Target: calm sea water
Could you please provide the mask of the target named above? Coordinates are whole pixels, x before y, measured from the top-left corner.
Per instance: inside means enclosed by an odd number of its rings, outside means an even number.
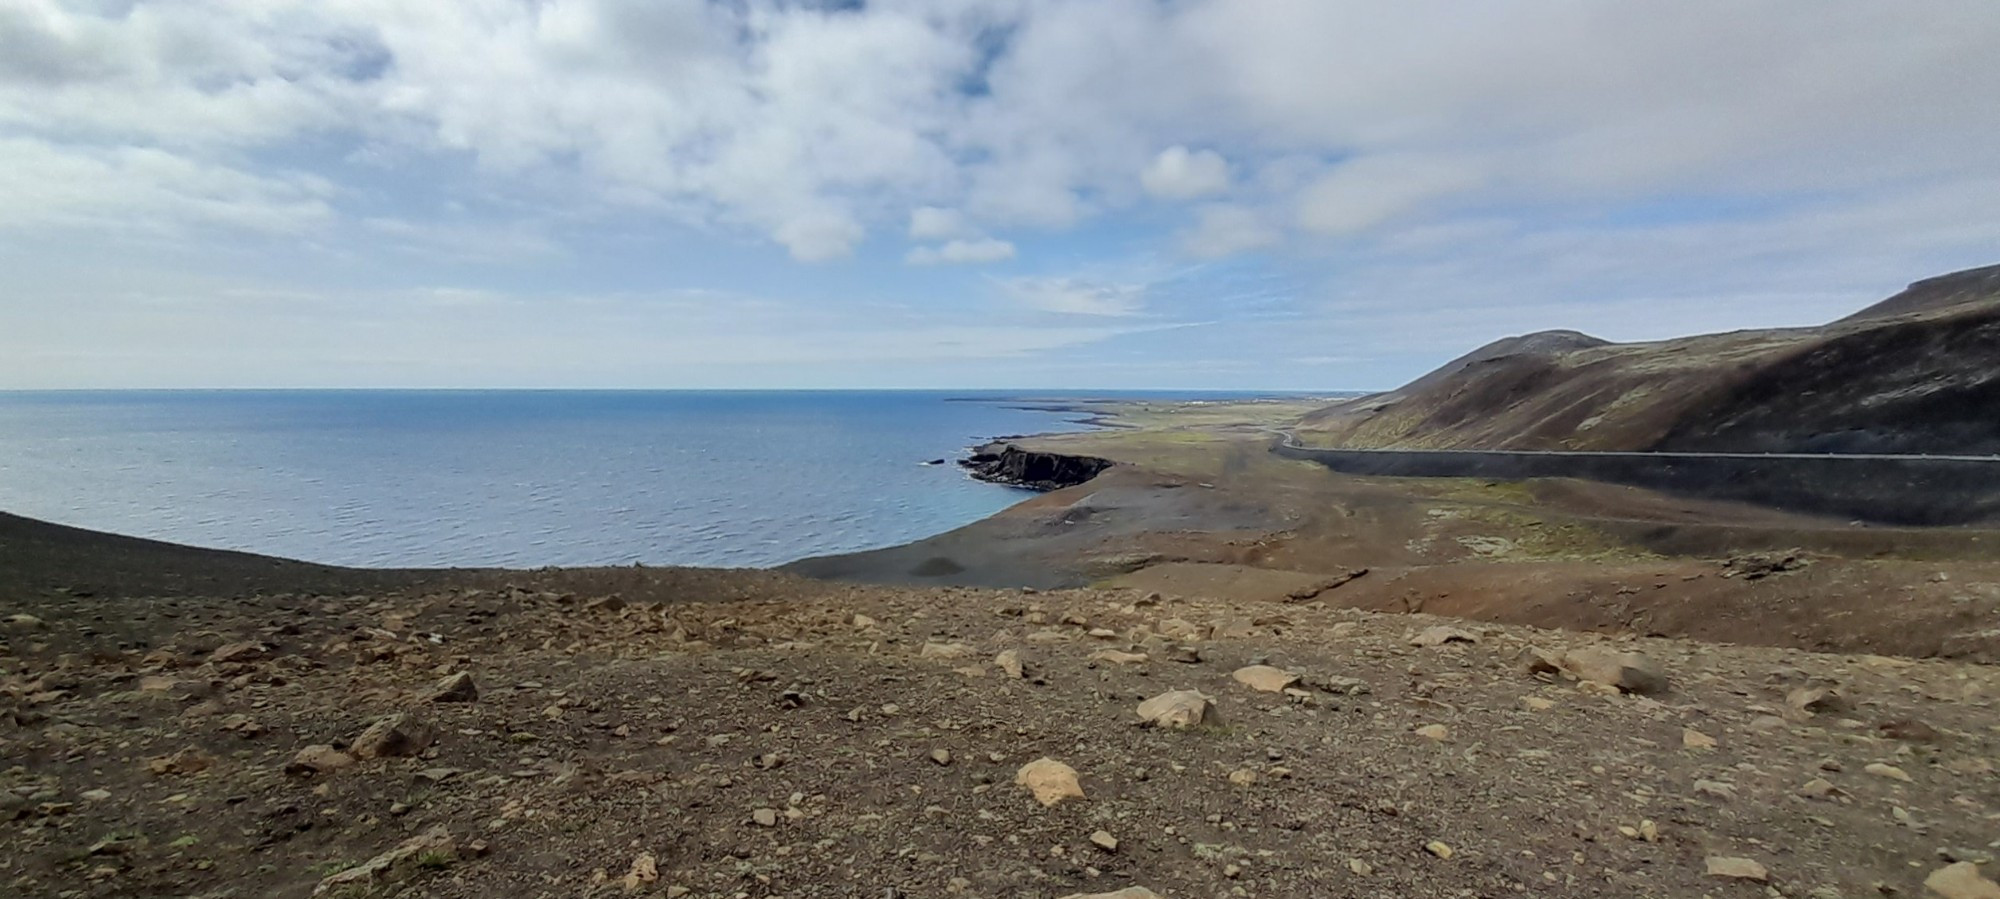
[[[345,565],[398,567],[647,564],[766,566],[809,556],[897,544],[970,523],[1024,498],[1020,491],[968,480],[955,466],[922,466],[995,435],[1078,429],[1061,414],[1008,408],[1001,395],[958,392],[122,391],[0,393],[0,511],[119,533]]]

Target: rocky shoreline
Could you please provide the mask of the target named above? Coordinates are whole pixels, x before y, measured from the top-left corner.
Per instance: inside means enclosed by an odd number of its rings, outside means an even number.
[[[1092,456],[1061,454],[1025,450],[1011,443],[990,443],[979,448],[969,457],[958,462],[974,479],[1046,492],[1085,483],[1116,464],[1110,460]]]

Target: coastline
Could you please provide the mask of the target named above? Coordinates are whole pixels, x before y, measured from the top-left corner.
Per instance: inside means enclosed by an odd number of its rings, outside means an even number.
[[[40,551],[53,559],[24,590],[173,594],[219,589],[355,591],[386,583],[621,583],[646,596],[661,577],[782,584],[801,591],[846,584],[1063,589],[1118,586],[1164,593],[1324,603],[1382,611],[1424,611],[1540,626],[1911,655],[2000,656],[2000,633],[1985,639],[1953,584],[2000,582],[1999,532],[1980,528],[1862,527],[1755,506],[1668,496],[1641,489],[1559,478],[1512,481],[1343,475],[1271,452],[1272,432],[1318,400],[1091,404],[1122,426],[1018,438],[1022,452],[1113,462],[1088,480],[1029,495],[992,515],[923,538],[875,549],[805,558],[764,569],[617,567],[355,569],[196,549],[47,525]],[[1739,581],[1732,567],[1766,555],[1803,557],[1804,572]],[[1873,597],[1910,596],[1906,604],[1885,609]]]

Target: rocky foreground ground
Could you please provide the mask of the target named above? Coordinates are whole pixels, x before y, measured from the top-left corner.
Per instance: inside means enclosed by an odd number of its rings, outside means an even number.
[[[21,600],[0,611],[0,894],[11,896],[228,896],[1151,897],[1665,896],[1994,897],[2000,826],[2000,669],[1960,663],[1607,637],[1283,603],[1244,603],[1106,590],[1049,592],[829,587],[715,603],[699,588],[665,604],[501,586],[396,590],[369,596]]]

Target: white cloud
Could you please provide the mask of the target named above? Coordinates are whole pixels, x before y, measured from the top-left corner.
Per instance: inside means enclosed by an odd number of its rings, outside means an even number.
[[[328,258],[393,266],[407,284],[449,283],[463,262],[521,259],[541,282],[649,283],[666,271],[719,287],[786,277],[832,306],[877,293],[839,280],[879,276],[881,264],[998,261],[1020,240],[1081,276],[1014,283],[1015,310],[1186,320],[1242,303],[1096,265],[1107,256],[1219,258],[1279,246],[1288,252],[1224,262],[1303,281],[1254,314],[1304,316],[1366,293],[1397,310],[1394,328],[1351,329],[1337,316],[1309,319],[1313,327],[1457,342],[1464,331],[1573,324],[1695,328],[1797,318],[1812,303],[1867,299],[1877,285],[1991,259],[2000,220],[1992,173],[2000,171],[1999,6],[1988,0],[1933,0],[1919,14],[1874,0],[1691,0],[1670,4],[1369,3],[1346,0],[882,0],[861,4],[750,0],[253,0],[0,0],[0,258],[11,278],[29,261],[60,283],[83,283],[110,239],[171,234],[190,273],[244,266],[330,280]],[[742,272],[772,246],[805,261],[862,257],[828,276]],[[1256,348],[1291,333],[1241,331],[1232,338]],[[1360,345],[1287,355],[1369,357]],[[1658,316],[1660,297],[1680,297],[1689,315]],[[1021,238],[1024,229],[1073,230],[1073,239]],[[915,281],[979,276],[931,270]]]
[[[1015,278],[1000,282],[1003,290],[1016,300],[1034,309],[1061,314],[1112,317],[1137,316],[1144,310],[1145,285],[1091,281],[1079,278],[1057,277],[1053,278]]]
[[[817,210],[803,213],[790,219],[778,227],[773,236],[786,247],[795,259],[805,262],[819,262],[848,256],[865,235],[865,228],[846,213],[834,210]]]
[[[1211,259],[1275,245],[1283,239],[1282,231],[1258,211],[1235,204],[1210,204],[1199,209],[1196,227],[1181,234],[1181,244],[1184,250],[1195,257]]]
[[[972,230],[962,213],[957,210],[928,206],[923,206],[912,210],[907,233],[911,239],[920,241],[943,240],[958,237]]]
[[[910,209],[963,210],[990,224],[1065,228],[1151,196],[1269,203],[1257,180],[1232,180],[1229,159],[1254,172],[1271,159],[1335,161],[1302,202],[1294,226],[1344,238],[1460,204],[1517,201],[1604,204],[1686,189],[1808,196],[1899,180],[1932,183],[2000,168],[2000,68],[1983,64],[2000,35],[2000,13],[1988,2],[1942,0],[1920,16],[1862,0],[1777,0],[1748,9],[1714,0],[1608,11],[1570,4],[1519,10],[1424,1],[1386,6],[1325,0],[1190,0],[1184,3],[900,0],[841,10],[803,3],[603,0],[404,2],[397,0],[143,0],[103,7],[17,0],[0,8],[0,125],[36,139],[164,149],[207,164],[237,167],[243,152],[330,138],[477,162],[499,190],[554,172],[579,199],[648,205],[700,225],[755,229],[805,259],[837,258]],[[928,242],[976,236],[915,219],[911,237]],[[1717,15],[1735,23],[1724,35],[1710,27]],[[1131,160],[1149,159],[1135,186]]]
[[[0,229],[80,228],[111,232],[180,233],[190,226],[215,226],[261,232],[294,233],[330,221],[330,185],[314,176],[296,175],[267,178],[156,149],[127,147],[101,149],[67,146],[29,138],[0,138]]]
[[[1388,156],[1366,157],[1341,163],[1330,173],[1308,186],[1299,199],[1298,222],[1303,228],[1317,233],[1341,236],[1356,234],[1423,209],[1425,204],[1472,191],[1480,185],[1482,178],[1472,165],[1460,161],[1418,157]]]
[[[1221,155],[1211,150],[1190,151],[1184,146],[1177,145],[1160,152],[1141,174],[1141,182],[1146,191],[1156,197],[1181,200],[1213,195],[1227,190],[1229,183],[1228,163]]]
[[[1031,325],[1002,320],[936,320],[914,315],[872,319],[833,315],[810,304],[693,291],[650,295],[528,295],[469,288],[431,287],[410,290],[305,292],[240,284],[153,284],[148,291],[94,290],[65,297],[65,316],[38,315],[23,306],[0,304],[0,382],[16,387],[117,387],[140,383],[161,387],[352,386],[521,386],[518,359],[537,359],[536,384],[547,386],[792,386],[832,382],[881,387],[880,372],[891,367],[987,360],[1019,360],[1161,327],[1103,323]],[[186,348],[215,341],[201,354]]]
[[[981,264],[998,262],[1014,258],[1017,250],[1011,242],[989,238],[951,240],[937,247],[916,247],[905,256],[908,263],[918,265],[947,264]]]
[[[366,229],[388,239],[396,249],[453,261],[520,262],[549,257],[562,252],[562,247],[539,227],[527,222],[493,223],[482,221],[455,222],[415,221],[385,217],[363,219],[360,224]]]

